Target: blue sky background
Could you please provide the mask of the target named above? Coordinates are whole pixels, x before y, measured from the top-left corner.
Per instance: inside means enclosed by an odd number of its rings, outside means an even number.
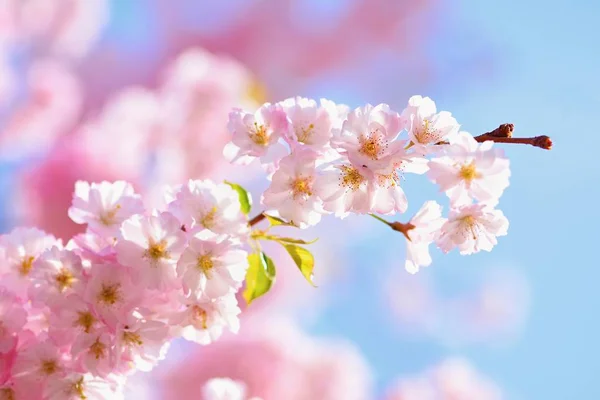
[[[420,273],[427,274],[445,291],[455,290],[485,269],[504,266],[522,271],[532,287],[532,304],[529,317],[519,337],[508,345],[445,345],[427,338],[408,338],[396,330],[381,295],[383,280],[391,269],[402,268],[403,246],[401,239],[374,221],[366,239],[352,247],[350,274],[342,287],[322,287],[331,292],[331,299],[318,320],[308,326],[317,335],[343,335],[358,344],[375,372],[377,390],[382,390],[395,376],[419,371],[449,355],[464,355],[508,392],[508,399],[562,399],[600,399],[600,355],[598,314],[600,299],[597,288],[600,272],[596,248],[600,233],[598,143],[599,134],[596,119],[600,105],[600,33],[599,29],[600,3],[592,1],[492,1],[466,0],[455,2],[446,1],[436,9],[435,32],[426,41],[424,54],[436,64],[434,83],[420,84],[400,73],[388,86],[399,90],[371,91],[345,84],[344,80],[361,76],[353,73],[327,77],[307,89],[304,95],[329,97],[354,106],[369,101],[403,105],[409,93],[431,96],[441,109],[450,110],[466,130],[475,134],[485,132],[506,121],[516,124],[515,136],[550,135],[555,145],[551,152],[524,146],[505,146],[512,168],[511,185],[502,198],[500,206],[511,222],[509,233],[491,253],[465,257],[435,253],[433,266]],[[152,47],[161,45],[146,18],[140,2],[114,0],[113,21],[103,40],[118,42],[122,49],[150,56]],[[422,202],[436,192],[427,181],[410,177],[406,183],[412,214]],[[493,69],[481,68],[471,54],[482,54]],[[3,187],[10,185],[4,165]],[[383,56],[381,70],[387,70]],[[389,263],[394,256],[398,263]]]
[[[530,136],[548,133],[554,140],[554,150],[547,152],[529,147],[505,147],[512,164],[511,185],[502,198],[500,206],[511,221],[509,233],[491,253],[464,258],[454,254],[438,259],[426,272],[445,285],[452,286],[467,271],[505,264],[523,270],[532,288],[532,310],[521,337],[509,347],[467,346],[449,349],[427,341],[407,341],[397,337],[393,331],[384,328],[389,322],[385,315],[373,313],[383,308],[376,294],[379,282],[372,282],[368,270],[379,267],[382,255],[397,247],[397,238],[379,232],[357,252],[362,257],[355,259],[355,270],[363,270],[346,299],[329,309],[315,329],[319,333],[343,333],[359,344],[377,371],[379,384],[399,373],[418,370],[445,355],[465,355],[506,390],[510,399],[598,399],[600,395],[597,379],[600,369],[599,325],[596,317],[600,302],[596,286],[599,262],[595,250],[600,212],[595,202],[599,195],[600,169],[597,164],[595,141],[599,133],[593,122],[600,106],[600,57],[597,19],[600,15],[600,5],[590,1],[528,1],[485,2],[470,0],[448,6],[446,37],[433,37],[429,54],[441,64],[451,62],[456,47],[451,38],[466,46],[480,46],[480,40],[488,40],[496,69],[492,77],[468,79],[452,69],[440,85],[423,87],[418,93],[430,95],[444,109],[451,110],[465,130],[475,133],[486,132],[504,121],[516,124],[515,135]]]

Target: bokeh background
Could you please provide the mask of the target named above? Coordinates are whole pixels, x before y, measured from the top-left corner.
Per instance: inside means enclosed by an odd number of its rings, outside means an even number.
[[[512,169],[511,185],[499,204],[512,223],[508,234],[491,253],[465,257],[435,253],[433,265],[412,277],[403,270],[404,239],[368,218],[330,219],[303,234],[321,239],[315,244],[317,289],[310,288],[279,248],[271,248],[280,274],[274,291],[245,311],[242,331],[205,348],[183,342],[174,343],[167,359],[155,371],[130,378],[128,399],[198,399],[201,383],[214,376],[227,376],[244,381],[253,393],[270,400],[352,399],[429,400],[428,390],[436,390],[444,400],[531,399],[600,399],[600,338],[597,253],[600,169],[597,163],[597,116],[600,105],[599,3],[592,1],[352,0],[2,0],[0,6],[0,226],[3,233],[18,225],[37,225],[67,240],[78,228],[68,222],[66,212],[75,180],[128,179],[147,196],[149,204],[159,204],[162,186],[193,178],[229,179],[244,184],[257,195],[268,185],[260,171],[229,166],[221,158],[228,109],[239,106],[251,109],[264,101],[278,101],[290,96],[324,97],[352,106],[384,102],[401,111],[412,94],[431,96],[441,109],[452,111],[465,130],[477,135],[508,121],[516,124],[515,136],[550,135],[555,145],[551,152],[529,147],[506,146]],[[435,188],[417,176],[405,180],[411,216],[426,199],[438,197]]]

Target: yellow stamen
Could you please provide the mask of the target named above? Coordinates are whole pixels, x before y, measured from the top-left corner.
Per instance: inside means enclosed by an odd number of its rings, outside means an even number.
[[[469,164],[464,165],[460,168],[459,175],[463,180],[464,180],[469,183],[474,179],[479,178],[480,176],[476,169],[475,162],[473,161]]]
[[[59,368],[57,362],[54,360],[43,360],[40,369],[43,375],[49,376],[57,372]]]
[[[132,346],[141,346],[143,345],[143,341],[141,339],[140,335],[134,332],[126,331],[124,332],[123,333],[123,340],[127,345]]]
[[[199,320],[201,323],[202,329],[205,329],[204,330],[208,329],[208,315],[206,311],[200,307],[194,304],[192,312],[194,314],[192,315],[193,319],[197,321]]]
[[[62,292],[66,289],[71,287],[75,279],[72,273],[68,270],[64,268],[55,276],[55,282],[56,282],[58,286],[60,291]]]
[[[74,325],[77,326],[83,327],[85,333],[90,333],[92,327],[96,321],[96,318],[88,311],[84,311],[86,312],[79,311],[77,320],[76,320]]]
[[[296,134],[298,142],[305,143],[307,143],[310,139],[312,135],[313,131],[315,127],[313,123],[312,123],[305,127],[300,127],[296,129]]]
[[[369,136],[364,135],[359,138],[360,147],[358,151],[373,160],[378,160],[387,146],[387,145],[380,137],[377,131],[373,131]]]
[[[366,180],[355,167],[349,166],[341,166],[340,168],[342,172],[340,179],[340,185],[344,187],[349,188],[353,191],[357,191],[362,183]]]
[[[268,146],[269,138],[267,132],[267,127],[264,125],[260,125],[256,122],[254,122],[254,128],[250,130],[250,137],[255,144],[262,146]]]
[[[24,257],[19,267],[19,273],[23,276],[27,276],[30,272],[32,268],[35,257],[31,256],[27,256],[29,257]]]
[[[158,262],[160,259],[169,258],[169,252],[166,250],[167,244],[165,240],[155,243],[151,240],[149,244],[149,248],[145,251],[144,255],[148,258],[154,263]]]
[[[216,215],[218,210],[216,206],[213,206],[209,212],[199,218],[199,222],[203,227],[207,229],[211,229],[215,224]]]
[[[99,219],[102,224],[106,226],[111,226],[115,224],[116,224],[116,216],[117,212],[121,209],[121,205],[117,204],[114,208],[99,216]]]
[[[72,385],[72,391],[82,400],[88,399],[84,392],[84,379],[82,376],[79,380]]]
[[[210,279],[211,270],[214,268],[214,263],[210,254],[204,254],[199,257],[198,256],[197,264],[197,268],[206,275],[206,277]]]
[[[381,186],[393,187],[399,185],[399,182],[400,178],[397,172],[394,169],[394,171],[388,174],[377,174],[378,184]]]
[[[90,346],[89,351],[95,358],[97,360],[105,357],[106,347],[103,343],[99,341],[98,337],[95,342]]]
[[[304,177],[299,177],[294,180],[292,184],[293,197],[296,198],[299,196],[312,196],[311,179]]]
[[[121,298],[120,289],[121,285],[117,283],[110,285],[102,284],[102,288],[98,296],[98,301],[106,304],[107,305],[113,305],[118,302]]]
[[[475,240],[477,239],[477,232],[478,228],[476,219],[472,216],[471,215],[467,215],[461,219],[464,229],[470,232],[474,241]]]

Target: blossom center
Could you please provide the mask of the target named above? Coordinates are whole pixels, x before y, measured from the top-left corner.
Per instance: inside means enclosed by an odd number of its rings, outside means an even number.
[[[140,335],[134,332],[126,331],[125,331],[122,336],[123,340],[127,345],[132,346],[142,346],[143,342]]]
[[[78,317],[75,323],[76,326],[80,326],[84,328],[84,333],[89,333],[91,329],[91,328],[95,322],[95,317],[88,311],[82,311],[78,312]]]
[[[24,257],[20,265],[19,269],[19,273],[23,276],[27,276],[30,272],[32,268],[35,257],[31,256],[26,256],[28,257]]]
[[[379,135],[377,131],[373,131],[370,135],[366,136],[360,136],[359,141],[360,145],[359,152],[373,160],[378,160],[387,146],[387,143],[381,139],[381,135]]]
[[[0,389],[0,399],[3,400],[14,400],[16,399],[14,391],[12,388],[4,388]]]
[[[74,393],[81,399],[83,400],[87,399],[87,397],[84,392],[84,379],[85,378],[81,377],[74,383],[73,384],[71,388]]]
[[[90,353],[94,356],[96,360],[100,359],[105,357],[106,347],[102,342],[101,343],[98,337],[95,342],[91,345],[89,349]]]
[[[146,251],[146,256],[150,258],[152,262],[156,262],[161,259],[168,258],[170,253],[166,250],[167,244],[165,240],[155,243],[151,241],[149,247]]]
[[[110,305],[113,305],[121,299],[120,290],[120,284],[115,284],[109,285],[103,284],[100,292],[98,296],[98,300],[103,303]]]
[[[471,215],[468,215],[461,218],[461,222],[464,230],[465,230],[465,233],[468,233],[472,235],[473,240],[477,240],[477,233],[478,229],[477,222],[476,218]]]
[[[211,271],[214,267],[214,263],[210,254],[204,254],[200,256],[199,256],[197,260],[197,268],[207,276],[207,278],[210,278],[210,273]]]
[[[75,279],[72,273],[68,270],[64,268],[54,277],[55,281],[58,286],[60,291],[63,292],[66,288],[70,288],[75,280]]]
[[[473,160],[471,163],[464,165],[460,168],[459,174],[462,179],[470,183],[472,180],[479,177],[479,174],[476,169],[475,163]]]
[[[201,326],[204,330],[208,329],[208,315],[206,311],[200,307],[196,305],[194,305],[192,311],[192,317],[194,321],[199,322]]]
[[[340,179],[340,185],[344,187],[349,188],[353,191],[357,191],[362,183],[366,180],[355,167],[349,166],[341,166],[340,168],[342,172]]]
[[[215,224],[216,216],[218,210],[216,206],[214,206],[205,214],[201,217],[199,221],[202,226],[207,229],[211,229]]]
[[[268,139],[267,129],[264,125],[260,125],[256,122],[253,123],[254,127],[251,131],[250,136],[251,140],[256,144],[260,146],[267,146],[269,138]]]
[[[430,125],[431,123],[428,119],[424,119],[422,127],[415,133],[415,137],[420,144],[436,143],[440,141],[439,131],[435,129],[432,129]]]
[[[117,204],[115,207],[99,216],[99,219],[102,224],[106,226],[110,226],[114,225],[117,221],[116,220],[116,216],[117,212],[121,209],[121,205]]]
[[[307,177],[299,177],[294,180],[292,184],[293,197],[295,198],[299,196],[312,196],[311,178]]]
[[[313,123],[311,123],[307,126],[302,126],[297,129],[296,128],[296,133],[298,142],[304,143],[308,143],[309,142],[312,135],[315,127]]]
[[[56,361],[54,360],[42,360],[41,367],[40,369],[43,375],[49,376],[55,373],[58,369],[58,365]]]
[[[396,170],[393,170],[391,173],[387,174],[378,174],[377,176],[378,184],[381,186],[393,187],[399,185],[399,182],[400,178]]]

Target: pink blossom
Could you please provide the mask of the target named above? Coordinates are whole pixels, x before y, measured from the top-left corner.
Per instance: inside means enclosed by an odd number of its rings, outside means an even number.
[[[73,199],[73,204],[68,212],[71,219],[75,222],[81,224],[87,224],[91,230],[103,236],[108,236],[117,237],[121,223],[128,218],[137,213],[142,213],[144,209],[140,195],[135,194],[133,187],[124,181],[92,183],[91,185],[87,182],[79,181],[75,185],[75,191]]]
[[[169,206],[169,211],[179,218],[182,223],[188,228],[207,229],[218,234],[241,235],[249,232],[247,217],[242,213],[238,194],[228,185],[223,183],[217,184],[209,180],[189,180],[187,184],[180,187],[175,195],[175,199]]]
[[[61,249],[55,246],[43,253],[35,262],[35,267],[32,272],[32,281],[29,290],[30,299],[37,304],[44,303],[50,306],[56,305],[63,297],[73,293],[81,291],[83,284],[83,269],[80,257],[73,252],[68,250]]]
[[[108,399],[115,400],[124,400],[122,389],[123,383],[123,379],[117,376],[111,376],[104,378],[95,377],[91,374],[86,374],[72,373],[67,376],[49,381],[45,391],[48,400],[79,400],[83,399],[90,400],[104,400]]]
[[[116,354],[117,362],[132,361],[136,369],[143,371],[149,371],[161,360],[165,358],[169,345],[169,328],[164,322],[156,321],[146,321],[132,317],[125,323],[120,325],[117,330],[116,337]]]
[[[247,113],[238,108],[230,112],[228,128],[232,136],[232,141],[225,146],[224,155],[230,161],[243,164],[247,164],[258,157],[262,164],[268,164],[275,163],[286,154],[286,149],[278,140],[283,138],[288,127],[285,113],[279,106],[266,103],[253,114]]]
[[[241,382],[232,380],[228,378],[214,378],[205,383],[202,389],[202,400],[245,400],[245,391],[246,393],[245,385]]]
[[[372,188],[373,174],[365,168],[356,167],[348,163],[342,163],[332,166],[326,167],[317,178],[314,185],[314,189],[318,197],[322,199],[323,203],[323,208],[327,211],[335,213],[335,215],[342,218],[346,216],[351,212],[362,214],[370,212],[373,204]]]
[[[39,381],[44,382],[54,379],[61,375],[65,368],[65,358],[58,347],[48,341],[37,343],[19,351],[12,372],[13,376],[17,380]]]
[[[115,341],[115,337],[109,333],[106,329],[98,329],[90,334],[78,336],[73,343],[71,349],[71,354],[81,366],[94,375],[106,378],[116,366]]]
[[[444,111],[437,113],[435,103],[428,97],[414,96],[409,99],[408,105],[401,114],[403,128],[407,130],[411,141],[415,146],[414,151],[426,153],[430,150],[426,146],[436,145],[437,143],[454,139],[459,130],[459,125],[449,112]]]
[[[0,286],[0,354],[9,352],[16,344],[18,334],[26,323],[27,319],[27,313],[22,304],[20,299],[10,292],[5,288]]]
[[[289,131],[285,138],[293,149],[299,146],[303,146],[308,147],[316,151],[323,151],[329,144],[332,134],[332,130],[337,118],[337,110],[334,103],[323,99],[320,103],[308,98],[295,97],[290,98],[278,103],[286,114],[289,122]]]
[[[236,297],[232,294],[214,299],[189,297],[184,302],[186,309],[173,315],[170,322],[178,325],[182,328],[181,335],[187,340],[206,345],[218,339],[222,334],[225,328],[234,333],[238,332],[240,325],[238,316],[241,311],[238,307]]]
[[[437,240],[438,246],[446,253],[457,247],[462,255],[466,255],[478,252],[482,250],[487,251],[491,251],[497,241],[496,237],[503,236],[507,234],[509,222],[501,211],[492,209],[485,205],[481,204],[475,204],[464,206],[451,210],[448,219],[444,224],[441,229],[440,235]]]
[[[493,142],[489,141],[478,144],[472,136],[462,131],[447,149],[447,155],[429,161],[429,177],[440,186],[440,190],[446,192],[454,206],[471,203],[471,199],[487,202],[491,205],[495,205],[509,183],[510,172],[509,167],[509,160],[504,157],[503,149],[492,149]]]
[[[240,288],[245,277],[248,265],[247,258],[247,252],[243,250],[241,244],[224,235],[213,237],[207,237],[197,234],[189,239],[189,245],[180,257],[177,266],[177,275],[182,278],[183,286],[186,291],[191,291],[196,295],[203,294],[210,298],[216,298],[236,291]]]
[[[128,269],[120,265],[112,264],[93,264],[90,273],[90,278],[84,293],[84,300],[93,305],[95,311],[101,318],[106,323],[113,326],[119,321],[124,321],[128,313],[136,306],[141,294],[138,287],[134,286],[129,273]]]
[[[91,304],[86,302],[78,294],[73,294],[64,298],[61,302],[61,304],[54,307],[53,312],[50,316],[49,323],[48,335],[56,344],[61,346],[70,344],[78,337],[93,333],[99,328],[102,321],[101,316],[97,314]],[[113,303],[118,306],[119,302],[120,289],[115,286],[111,286],[105,285],[100,293],[96,292],[97,296],[103,296],[109,299],[111,288],[114,288],[116,301]],[[94,301],[94,299],[90,297],[90,300]]]
[[[149,216],[135,215],[124,222],[121,227],[122,238],[116,245],[118,260],[123,264],[131,267],[136,280],[140,280],[145,283],[151,288],[162,290],[177,286],[175,266],[186,244],[185,234],[181,229],[181,222],[167,211]]]
[[[407,258],[405,264],[405,268],[408,272],[413,274],[418,272],[420,266],[429,266],[432,261],[429,252],[429,245],[434,242],[439,234],[440,229],[446,220],[441,217],[441,206],[434,201],[427,201],[409,222],[412,227],[407,233],[410,238],[407,242]]]
[[[317,224],[321,218],[321,214],[325,213],[321,200],[318,196],[314,187],[317,177],[315,163],[318,155],[309,149],[299,149],[281,160],[278,168],[272,178],[271,184],[262,196],[262,203],[270,210],[274,210],[283,218],[303,228]]]
[[[332,146],[347,155],[352,164],[356,166],[363,166],[373,171],[388,169],[395,161],[394,157],[398,151],[402,150],[407,142],[400,140],[395,140],[400,132],[400,116],[389,108],[388,104],[381,104],[376,106],[368,105],[351,111],[343,125],[341,132],[332,139]]]
[[[91,264],[96,263],[109,262],[116,263],[117,261],[114,245],[114,238],[106,237],[90,232],[79,234],[73,237],[67,244],[66,249],[70,250],[79,255],[82,259]]]
[[[0,245],[4,250],[2,267],[0,265],[0,277],[2,277],[3,284],[10,287],[18,296],[26,297],[27,288],[30,282],[30,273],[35,266],[35,262],[41,253],[55,244],[59,244],[55,237],[35,228],[27,228],[19,227],[12,230],[10,233],[0,236]]]

